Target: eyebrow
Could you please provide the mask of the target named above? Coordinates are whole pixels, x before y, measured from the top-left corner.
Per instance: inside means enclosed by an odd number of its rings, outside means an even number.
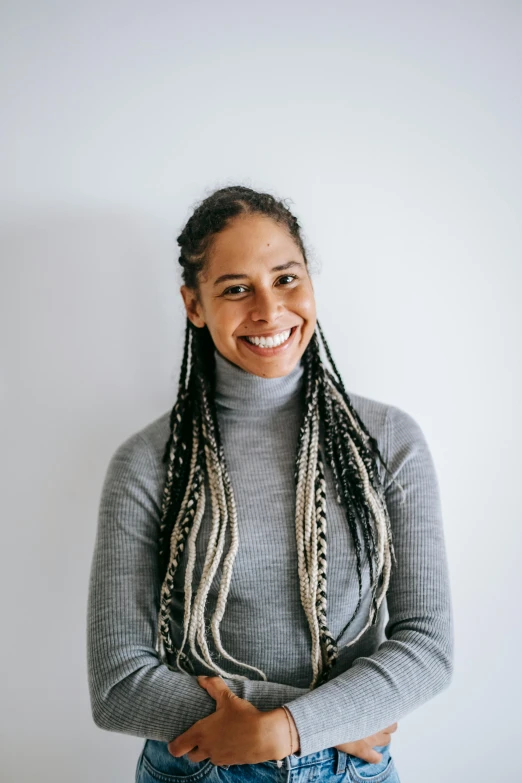
[[[239,274],[226,274],[221,276],[216,279],[213,285],[216,286],[221,283],[226,281],[237,280],[248,278],[248,275],[241,273]],[[293,261],[288,262],[274,267],[270,270],[272,272],[283,271],[291,268],[296,266],[303,267],[303,265],[301,262]]]

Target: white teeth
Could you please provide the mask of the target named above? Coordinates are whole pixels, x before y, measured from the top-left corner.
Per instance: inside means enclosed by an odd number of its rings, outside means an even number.
[[[291,332],[291,328],[290,330],[284,331],[276,335],[267,337],[247,337],[246,339],[251,343],[260,347],[277,347],[285,342],[289,339]]]

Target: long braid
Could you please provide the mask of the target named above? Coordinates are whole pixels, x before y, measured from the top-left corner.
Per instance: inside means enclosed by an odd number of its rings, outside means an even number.
[[[191,331],[187,328],[186,333],[177,399],[170,416],[170,429],[171,433],[166,445],[163,457],[164,462],[168,459],[167,479],[164,489],[162,503],[162,521],[160,527],[159,552],[162,566],[166,567],[166,554],[164,550],[165,534],[168,524],[169,512],[177,514],[179,510],[180,497],[186,482],[187,446],[185,438],[188,434],[185,427],[190,420],[189,413],[188,368],[191,345]]]
[[[300,596],[311,634],[312,689],[328,680],[339,656],[337,644],[359,612],[362,603],[363,547],[368,565],[371,600],[367,624],[346,646],[352,645],[377,618],[378,609],[387,591],[394,551],[383,485],[377,469],[377,459],[389,474],[376,442],[352,404],[319,323],[303,355],[302,419],[298,436],[294,474],[296,490],[295,521]],[[237,510],[222,443],[214,397],[215,376],[214,345],[207,327],[197,328],[187,321],[177,400],[170,415],[170,435],[162,458],[167,467],[161,510],[159,548],[162,579],[158,624],[158,651],[167,666],[194,674],[194,659],[218,674],[243,681],[247,676],[229,673],[219,666],[207,643],[207,631],[211,631],[218,655],[267,679],[260,669],[237,660],[223,648],[219,627],[225,612],[233,567],[239,544]],[[299,223],[282,201],[240,185],[220,189],[199,204],[178,239],[184,282],[188,288],[198,291],[198,275],[205,267],[213,238],[241,214],[264,214],[287,228],[306,261]],[[337,502],[343,506],[354,547],[359,594],[352,616],[335,639],[327,625],[327,565],[326,464],[332,470]],[[171,635],[171,613],[175,576],[186,548],[183,640],[176,650]],[[192,580],[196,561],[196,543],[207,506],[207,491],[210,502],[210,534],[200,581],[193,596]],[[206,611],[208,595],[221,561],[222,571],[215,611],[208,622]],[[223,558],[227,531],[231,546]]]
[[[336,500],[340,504],[348,497],[348,502],[345,506],[347,520],[355,551],[359,594],[357,604],[350,619],[341,633],[335,640],[335,644],[349,626],[357,614],[362,602],[362,583],[361,546],[357,528],[357,519],[356,515],[357,499],[352,490],[351,486],[346,480],[345,440],[339,437],[337,428],[338,424],[334,416],[334,402],[327,385],[323,390],[319,403],[320,407],[319,414],[324,421],[325,433],[325,448],[327,460],[332,470],[336,492]],[[320,360],[319,342],[313,336],[311,346],[311,350],[315,352],[319,371],[324,375],[325,371]]]
[[[315,503],[315,466],[310,458],[310,453],[317,445],[317,438],[313,439],[312,430],[313,412],[316,404],[317,392],[314,393],[314,383],[313,364],[309,361],[306,366],[305,381],[305,407],[304,420],[300,429],[295,471],[296,483],[296,511],[295,520],[299,578],[301,602],[307,618],[312,638],[312,664],[314,681],[317,677],[320,669],[320,629],[315,605],[317,597],[317,543],[311,540],[312,530],[316,531],[315,519],[312,527],[311,518]],[[314,454],[317,460],[317,449]]]
[[[348,518],[351,505],[363,510],[362,521],[363,536],[369,563],[372,598],[368,622],[353,640],[344,646],[352,646],[372,623],[377,621],[377,611],[387,591],[391,569],[391,558],[395,558],[391,533],[391,527],[382,486],[379,480],[374,458],[378,456],[388,473],[388,467],[380,455],[377,443],[370,435],[353,406],[343,385],[322,330],[318,322],[317,330],[329,361],[337,377],[333,377],[327,368],[323,366],[324,385],[323,390],[327,401],[324,407],[326,411],[335,411],[335,416],[325,415],[325,437],[330,464],[333,472],[339,479],[336,489],[344,502]],[[359,599],[356,610],[337,638],[336,643],[345,632],[353,620],[361,602],[360,562],[358,557]],[[377,555],[375,551],[375,540],[371,520],[375,523],[377,535]],[[320,683],[328,679],[328,669],[324,670]],[[311,341],[317,348],[316,334]],[[337,658],[334,654],[331,669]],[[367,447],[368,442],[372,448],[371,452]],[[340,463],[343,471],[337,470]],[[346,444],[350,452],[346,455]],[[360,548],[355,545],[357,554]]]
[[[376,492],[369,478],[378,475],[376,470],[368,471],[367,466],[374,456],[363,452],[369,439],[366,432],[359,427],[357,417],[342,383],[337,383],[321,360],[317,333],[312,338],[305,355],[305,410],[303,424],[300,431],[296,467],[296,529],[301,601],[307,617],[312,637],[312,659],[313,679],[310,687],[314,688],[326,681],[338,657],[337,642],[356,615],[361,603],[362,591],[360,545],[355,520],[354,507],[362,516],[363,537],[369,562],[372,599],[369,620],[365,627],[347,646],[353,644],[376,618],[376,613],[388,587],[392,552],[391,531],[383,492]],[[324,419],[327,456],[335,478],[338,500],[344,504],[356,551],[359,586],[359,599],[355,612],[337,639],[333,639],[326,622],[327,595],[326,518],[323,493],[324,479],[317,438],[320,407],[327,413]],[[315,477],[315,526],[312,534],[309,525],[312,500],[309,495],[310,475]],[[317,657],[317,633],[319,627],[322,661]],[[377,531],[377,555],[371,522],[375,520]],[[331,355],[318,323],[317,328],[331,361]],[[311,553],[312,543],[320,550],[315,558]]]
[[[229,674],[218,666],[212,658],[206,639],[205,610],[209,591],[222,556],[227,528],[230,521],[232,545],[223,565],[223,577],[211,626],[217,650],[224,657],[255,672],[266,680],[266,675],[258,668],[237,660],[224,650],[219,634],[219,625],[225,610],[233,563],[238,547],[237,511],[220,438],[212,392],[212,374],[209,370],[209,336],[205,331],[197,330],[187,321],[187,340],[191,348],[191,361],[187,361],[190,414],[193,420],[191,458],[186,487],[170,536],[170,558],[162,585],[158,629],[158,650],[167,666],[172,667],[165,653],[176,654],[176,667],[184,671],[181,662],[193,669],[190,659],[182,650],[188,638],[191,656],[218,673],[237,679],[248,679],[244,675]],[[188,551],[184,590],[184,635],[180,650],[176,650],[172,642],[169,621],[170,604],[172,600],[175,574],[186,542]],[[196,559],[196,542],[205,509],[205,485],[209,489],[212,513],[211,532],[199,586],[192,601],[192,580]],[[164,494],[163,513],[160,528],[164,538],[168,519],[174,518],[168,512],[165,499],[170,491],[172,466],[177,454],[183,451],[180,445],[178,451],[171,445],[176,443],[175,435],[170,434],[170,457]],[[178,414],[170,419],[174,427],[181,427]]]

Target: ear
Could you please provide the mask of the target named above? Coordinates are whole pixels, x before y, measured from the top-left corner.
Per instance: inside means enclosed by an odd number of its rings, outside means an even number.
[[[183,285],[180,290],[184,303],[188,319],[196,326],[200,328],[206,325],[203,315],[203,311],[195,290]]]

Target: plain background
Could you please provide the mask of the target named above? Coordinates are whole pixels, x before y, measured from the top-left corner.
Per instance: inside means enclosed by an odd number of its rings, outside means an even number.
[[[1,134],[2,494],[2,782],[114,783],[132,781],[142,739],[101,731],[92,722],[87,687],[85,639],[87,589],[101,487],[110,456],[124,439],[172,407],[176,393],[183,329],[176,238],[196,203],[218,187],[239,182],[287,199],[301,222],[313,265],[319,316],[348,389],[402,407],[418,420],[430,444],[440,480],[456,627],[455,675],[451,687],[401,721],[391,745],[403,783],[515,779],[519,771],[520,651],[520,349],[522,10],[520,2],[238,2],[54,2],[14,0],[1,3]]]

